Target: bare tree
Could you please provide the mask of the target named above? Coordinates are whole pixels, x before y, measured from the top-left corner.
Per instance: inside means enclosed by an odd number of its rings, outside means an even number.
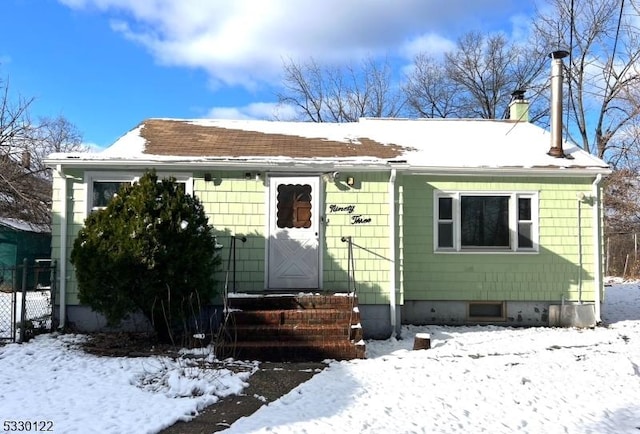
[[[541,45],[569,51],[570,55],[565,62],[566,91],[565,114],[565,131],[569,139],[577,143],[585,150],[609,162],[615,170],[604,182],[605,232],[613,251],[628,252],[626,244],[633,239],[628,236],[640,229],[640,178],[640,79],[639,68],[640,52],[638,0],[548,0],[549,8],[539,12],[535,24],[537,39]]]
[[[299,119],[317,122],[349,122],[356,121],[361,117],[397,117],[403,107],[403,98],[399,88],[393,84],[393,70],[387,61],[379,63],[369,57],[358,68],[350,64],[344,67],[320,66],[313,58],[303,64],[290,59],[284,63],[283,89],[278,95],[279,102],[294,107]]]
[[[11,100],[8,82],[0,81],[0,217],[19,219],[33,224],[46,225],[50,223],[51,182],[50,175],[41,160],[50,152],[63,151],[84,150],[80,135],[75,127],[61,116],[53,119],[45,118],[36,123],[32,122],[28,111],[34,99],[25,99],[21,97]]]
[[[637,0],[593,0],[583,1],[561,0],[548,0],[550,7],[539,13],[534,23],[538,41],[542,46],[568,50],[571,55],[567,64],[568,102],[565,106],[568,116],[567,133],[570,139],[581,145],[583,149],[616,165],[626,159],[625,153],[629,150],[629,127],[640,113],[637,87],[640,83],[638,67],[640,59],[640,34],[638,30],[638,19]]]
[[[605,206],[607,210],[606,229],[607,233],[632,233],[640,228],[640,187],[638,179],[638,171],[630,168],[625,168],[614,171],[605,181],[605,192],[604,196]]]
[[[506,40],[500,35],[486,39],[479,33],[473,32],[467,34],[461,38],[457,45],[457,50],[446,54],[446,68],[451,80],[459,84],[465,91],[460,100],[460,111],[464,112],[469,117],[492,119],[498,118],[498,102],[506,100],[507,104],[510,92],[520,87],[506,74],[510,55],[506,49]]]
[[[44,158],[51,153],[70,152],[83,152],[88,151],[88,147],[83,143],[82,135],[75,125],[73,124],[64,117],[60,115],[56,117],[46,117],[40,118],[31,141],[30,152],[32,156],[31,162],[32,166],[32,171],[44,174],[50,180],[50,172],[43,163]]]
[[[462,91],[461,86],[450,78],[443,63],[424,53],[415,56],[412,72],[408,75],[404,90],[410,111],[421,117],[432,118],[441,118],[458,117],[458,98]]]
[[[531,105],[532,122],[540,119],[548,110],[548,104],[544,104],[544,98],[537,99],[546,83],[541,79],[545,66],[544,59],[527,46],[509,43],[503,34],[482,34],[478,32],[470,32],[460,37],[455,50],[445,54],[443,60],[439,61],[424,54],[419,54],[414,60],[413,69],[407,78],[405,89],[406,96],[412,111],[420,116],[431,117],[456,117],[493,119],[506,117],[512,93],[517,90],[527,90],[536,103]]]
[[[0,79],[0,155],[5,158],[10,156],[15,157],[20,157],[21,152],[28,137],[30,137],[32,129],[28,109],[34,99],[25,99],[20,96],[16,102],[11,101],[9,93],[9,84]]]

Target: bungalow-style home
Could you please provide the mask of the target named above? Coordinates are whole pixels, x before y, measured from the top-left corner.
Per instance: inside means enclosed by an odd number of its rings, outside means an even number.
[[[105,205],[121,183],[130,183],[151,167],[161,176],[173,176],[204,203],[211,223],[218,232],[225,262],[231,245],[235,245],[234,290],[245,292],[280,291],[349,291],[351,273],[357,289],[364,330],[368,336],[386,336],[401,323],[540,325],[554,324],[553,306],[580,306],[573,319],[581,323],[586,313],[590,325],[598,321],[603,291],[601,247],[601,180],[610,171],[606,164],[575,146],[562,142],[561,157],[550,156],[550,133],[527,122],[508,120],[365,119],[347,124],[247,121],[148,119],[99,154],[52,155],[48,163],[54,166],[54,198],[53,255],[60,263],[60,296],[66,316],[77,325],[83,323],[83,307],[78,305],[76,282],[68,257],[75,236],[89,213]],[[234,242],[230,236],[246,237],[246,243]]]
[[[147,119],[100,153],[50,155],[47,163],[54,169],[53,220],[53,257],[59,260],[60,322],[71,321],[80,329],[96,327],[87,307],[79,305],[76,281],[68,256],[75,236],[90,212],[105,206],[120,184],[134,182],[146,169],[155,169],[159,176],[173,176],[204,204],[211,224],[218,233],[225,265],[233,266],[232,291],[261,294],[273,292],[357,292],[364,337],[385,338],[398,331],[401,324],[472,324],[594,326],[600,319],[600,306],[603,296],[601,181],[611,171],[606,163],[561,138],[561,128],[549,132],[527,121],[528,104],[521,96],[512,103],[510,120],[456,119],[364,119],[351,123],[318,123],[241,120],[213,120]]]

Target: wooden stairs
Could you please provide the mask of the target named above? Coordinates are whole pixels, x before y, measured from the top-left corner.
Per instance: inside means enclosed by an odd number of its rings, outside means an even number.
[[[228,299],[226,319],[216,342],[216,355],[219,359],[231,357],[237,359],[248,360],[297,362],[308,361],[321,361],[326,359],[347,360],[365,357],[365,347],[356,296],[344,295],[315,295],[302,293],[295,295],[230,295]]]

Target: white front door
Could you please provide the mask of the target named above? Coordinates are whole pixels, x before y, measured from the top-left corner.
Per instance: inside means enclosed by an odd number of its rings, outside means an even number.
[[[295,177],[269,177],[270,198],[269,205],[268,273],[267,289],[319,289],[319,268],[320,260],[319,249],[320,223],[319,176],[297,176]]]

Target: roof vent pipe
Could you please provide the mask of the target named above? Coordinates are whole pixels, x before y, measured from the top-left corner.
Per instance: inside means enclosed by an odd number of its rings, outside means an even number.
[[[562,135],[563,125],[562,121],[563,107],[563,69],[564,67],[562,59],[570,54],[564,50],[553,51],[549,56],[552,58],[551,73],[551,146],[548,155],[558,158],[565,158],[562,143]]]

